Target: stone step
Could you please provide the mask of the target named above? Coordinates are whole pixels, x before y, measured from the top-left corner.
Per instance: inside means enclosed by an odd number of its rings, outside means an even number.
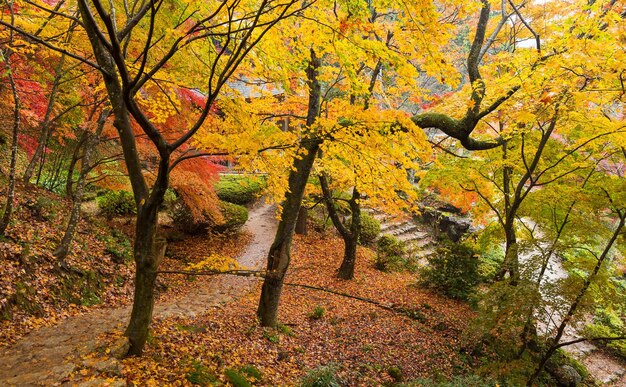
[[[388,215],[383,213],[371,213],[372,217],[382,224],[383,223],[388,219]]]
[[[412,254],[415,258],[420,259],[433,255],[436,253],[436,247],[434,246],[429,246],[424,248],[413,251]]]
[[[396,230],[407,228],[410,227],[414,224],[413,223],[409,221],[406,221],[402,222],[387,222],[381,223],[381,233],[390,234],[394,234],[392,233]]]
[[[427,246],[436,244],[436,242],[431,236],[431,235],[426,232],[420,232],[416,232],[412,234],[407,234],[410,236],[402,236],[401,240],[404,239],[403,241],[407,244],[407,248],[412,249],[419,249],[424,248]]]
[[[413,243],[414,242],[418,242],[423,240],[430,239],[430,236],[426,233],[422,232],[418,230],[415,230],[410,232],[398,235],[397,238],[403,242],[408,245]]]
[[[391,231],[391,234],[397,237],[398,237],[415,232],[418,230],[418,226],[412,223],[406,223],[396,228]]]

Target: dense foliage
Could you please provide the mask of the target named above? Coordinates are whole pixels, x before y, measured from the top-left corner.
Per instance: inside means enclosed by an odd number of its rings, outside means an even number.
[[[218,197],[223,201],[241,205],[248,205],[258,198],[262,189],[262,181],[244,176],[236,175],[221,175],[220,179],[215,186]]]
[[[360,220],[361,224],[360,237],[360,242],[365,245],[373,243],[379,235],[381,230],[381,226],[379,221],[369,214],[362,211]]]
[[[429,287],[420,291],[445,294],[457,306],[470,299],[478,314],[466,336],[475,338],[467,353],[484,355],[477,378],[456,379],[448,372],[450,385],[496,380],[500,383],[532,385],[567,376],[583,378],[586,374],[562,359],[563,348],[586,341],[624,357],[626,224],[626,5],[616,0],[535,1],[451,0],[331,0],[197,1],[7,0],[0,7],[0,181],[4,193],[0,215],[0,318],[21,328],[42,325],[30,317],[57,318],[70,303],[88,307],[112,300],[116,282],[120,288],[135,287],[121,357],[163,345],[183,371],[166,371],[193,384],[306,381],[305,368],[312,384],[369,383],[403,383],[406,373],[425,378],[410,365],[351,363],[362,375],[351,374],[341,363],[320,369],[321,349],[312,361],[292,341],[289,317],[326,336],[305,333],[310,341],[341,334],[347,321],[307,292],[295,316],[280,310],[292,286],[360,301],[428,325],[428,302],[417,293],[397,306],[387,300],[404,292],[407,284],[369,284],[386,292],[380,301],[363,297],[368,276],[395,279],[406,276]],[[266,345],[256,351],[266,355],[268,346],[285,344],[291,352],[275,347],[274,364],[300,357],[299,371],[284,376],[253,374],[252,364],[240,364],[236,352],[207,354],[193,346],[174,347],[149,333],[155,304],[167,289],[162,277],[224,274],[262,277],[257,307],[246,304],[250,316],[230,315],[229,319],[251,322],[246,337]],[[247,238],[240,229],[259,207],[252,205],[262,195],[277,208],[259,229],[272,230],[266,250],[254,239],[262,269],[239,267],[235,256],[216,251],[195,252],[207,266],[179,257],[181,266],[162,270],[172,252],[166,241],[214,241],[224,237]],[[330,262],[315,258],[328,247],[320,240],[301,240],[293,233],[306,233],[306,209],[313,208],[315,225],[326,230],[331,222],[337,233],[324,233],[334,250],[344,250]],[[429,201],[444,203],[427,217],[429,224],[383,227],[398,236],[380,235],[381,225],[364,208],[386,219],[414,219]],[[209,321],[196,332],[247,342],[227,321]],[[291,283],[294,247],[305,262],[316,262],[308,276]],[[344,360],[354,353],[369,361],[370,344],[345,342],[337,355]],[[388,327],[376,326],[372,315],[346,314],[371,336]],[[432,233],[432,238],[404,245],[411,233]],[[141,384],[156,384],[145,376],[156,369],[143,364],[146,375],[132,375]],[[409,339],[395,349],[406,359],[414,343]],[[319,274],[332,272],[342,280],[330,279],[307,284]],[[403,320],[393,320],[393,332],[414,329]],[[161,333],[171,336],[178,328],[161,320]],[[447,331],[449,322],[439,321],[424,331]],[[442,242],[438,237],[445,234],[466,238],[459,243]],[[204,348],[215,348],[216,342],[204,336]],[[130,261],[134,261],[134,282],[128,278]],[[428,263],[417,272],[417,260],[426,257]],[[241,282],[219,279],[219,287]],[[376,240],[376,254],[366,253]],[[91,201],[94,191],[106,193]],[[341,236],[341,247],[331,238]]]
[[[375,268],[384,272],[396,272],[404,270],[406,267],[407,261],[405,257],[406,253],[406,248],[403,242],[399,240],[394,236],[385,234],[381,236],[377,242],[377,252],[375,260]]]
[[[474,288],[480,281],[480,276],[478,271],[479,265],[478,255],[470,248],[462,244],[458,244],[450,242],[446,242],[438,248],[436,253],[428,258],[428,265],[421,270],[421,280],[423,284],[432,287],[453,298],[466,299],[471,295]]]
[[[97,203],[104,216],[111,218],[117,216],[122,216],[131,215],[136,213],[136,208],[133,195],[129,191],[120,190],[116,191],[108,191],[101,196],[97,197]]]

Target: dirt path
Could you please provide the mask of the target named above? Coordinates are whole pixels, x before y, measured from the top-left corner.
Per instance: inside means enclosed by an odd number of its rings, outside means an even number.
[[[67,319],[56,325],[35,330],[23,337],[14,345],[0,350],[0,385],[18,386],[58,385],[81,365],[67,358],[79,358],[75,355],[94,351],[99,335],[125,325],[130,313],[130,306],[116,309],[102,309],[80,316]],[[192,316],[206,312],[209,308],[225,303],[242,294],[251,287],[254,279],[229,276],[219,276],[211,279],[207,286],[193,291],[183,297],[173,301],[155,305],[154,318],[166,318],[172,316]],[[273,206],[259,204],[251,210],[245,227],[252,236],[252,241],[239,258],[241,264],[249,268],[259,268],[263,263],[275,234],[276,225]]]

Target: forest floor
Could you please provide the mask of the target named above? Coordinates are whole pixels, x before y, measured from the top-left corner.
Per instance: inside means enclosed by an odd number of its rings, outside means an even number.
[[[307,371],[331,364],[340,379],[349,384],[371,385],[419,377],[444,378],[467,371],[467,366],[460,358],[462,334],[472,313],[467,306],[413,286],[416,277],[410,273],[381,273],[373,268],[371,250],[359,249],[356,279],[349,282],[337,279],[334,274],[342,254],[342,241],[335,236],[313,233],[295,240],[292,265],[283,294],[279,329],[260,328],[254,316],[260,288],[258,279],[228,276],[200,277],[191,282],[183,279],[163,279],[170,289],[161,296],[155,308],[155,319],[145,357],[119,360],[114,357],[121,347],[123,329],[129,314],[129,306],[98,309],[64,319],[55,325],[47,323],[0,349],[0,385],[112,385],[188,385],[192,383],[226,382],[229,371],[255,370],[253,379],[264,385],[295,384]],[[252,209],[245,232],[238,238],[248,246],[238,256],[241,265],[252,269],[262,264],[274,235],[276,223],[272,206],[261,205]],[[179,259],[178,255],[208,256],[206,237],[195,237],[172,245],[168,252],[171,260]],[[298,284],[331,289],[411,311],[413,319],[357,299],[291,285]],[[237,250],[231,243],[216,250],[223,254]]]
[[[49,214],[50,205],[38,199],[41,192],[23,193],[19,218],[6,240],[0,241],[0,257],[5,263],[0,268],[0,291],[13,297],[0,298],[0,311],[9,316],[0,322],[0,385],[70,385],[93,386],[224,384],[241,377],[260,385],[293,385],[317,371],[318,376],[331,373],[344,385],[386,385],[423,378],[443,381],[453,376],[469,373],[488,358],[474,358],[467,353],[472,344],[467,328],[474,315],[467,304],[449,299],[416,285],[416,273],[383,273],[373,268],[374,253],[369,248],[359,248],[355,280],[349,281],[337,279],[335,273],[343,254],[343,243],[335,234],[311,232],[308,236],[295,236],[291,265],[281,301],[278,329],[259,327],[255,314],[260,288],[259,278],[227,276],[191,277],[173,274],[160,275],[154,322],[145,354],[142,358],[119,359],[125,340],[121,337],[130,312],[132,264],[114,257],[121,254],[110,249],[126,242],[107,230],[122,230],[127,236],[133,233],[130,219],[118,219],[105,224],[93,214],[82,222],[75,250],[69,261],[80,275],[70,278],[78,283],[64,286],[49,251],[60,230],[51,226],[50,217],[62,217],[63,213]],[[249,220],[242,232],[229,237],[210,235],[187,236],[169,244],[162,270],[180,270],[213,254],[236,257],[241,266],[255,270],[262,265],[276,230],[275,209],[258,203],[250,212]],[[620,364],[601,360],[586,364],[594,375],[608,364]],[[98,291],[97,304],[84,303],[94,295],[75,292],[85,287]],[[37,309],[35,313],[22,310],[25,305]],[[80,305],[67,301],[72,294]],[[614,386],[625,382],[623,373]],[[95,276],[96,285],[84,279]],[[405,313],[387,310],[387,305]],[[57,201],[53,195],[45,200]]]
[[[12,344],[0,349],[0,384],[17,386],[40,385],[76,384],[80,378],[87,385],[126,385],[125,381],[114,376],[121,376],[120,364],[114,359],[98,360],[90,356],[93,351],[97,351],[100,342],[99,335],[114,331],[120,332],[127,321],[130,311],[129,305],[123,307],[101,309],[63,319],[57,325],[44,326],[24,335]],[[177,317],[189,317],[205,313],[209,310],[230,301],[248,288],[251,280],[241,277],[221,276],[210,278],[203,278],[183,286],[171,286],[172,290],[162,295],[156,305],[154,315],[156,320]],[[240,264],[253,267],[264,259],[275,231],[274,209],[267,205],[261,205],[251,209],[249,222],[245,225],[249,232],[244,232],[237,240],[236,246],[231,245],[230,253],[238,253],[238,248],[245,247],[239,255]],[[205,256],[210,253],[211,245],[206,237],[197,237],[172,246],[171,254],[175,255],[183,252],[189,255]],[[86,375],[85,369],[103,373],[114,377],[106,379],[82,376]],[[216,247],[214,242],[212,248],[223,255],[230,252],[222,245]]]

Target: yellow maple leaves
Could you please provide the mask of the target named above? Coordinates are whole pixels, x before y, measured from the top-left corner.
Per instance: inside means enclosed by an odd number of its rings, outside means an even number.
[[[186,268],[187,270],[196,271],[221,271],[238,270],[243,268],[237,261],[237,260],[231,257],[219,254],[213,253],[201,260],[188,265]]]

